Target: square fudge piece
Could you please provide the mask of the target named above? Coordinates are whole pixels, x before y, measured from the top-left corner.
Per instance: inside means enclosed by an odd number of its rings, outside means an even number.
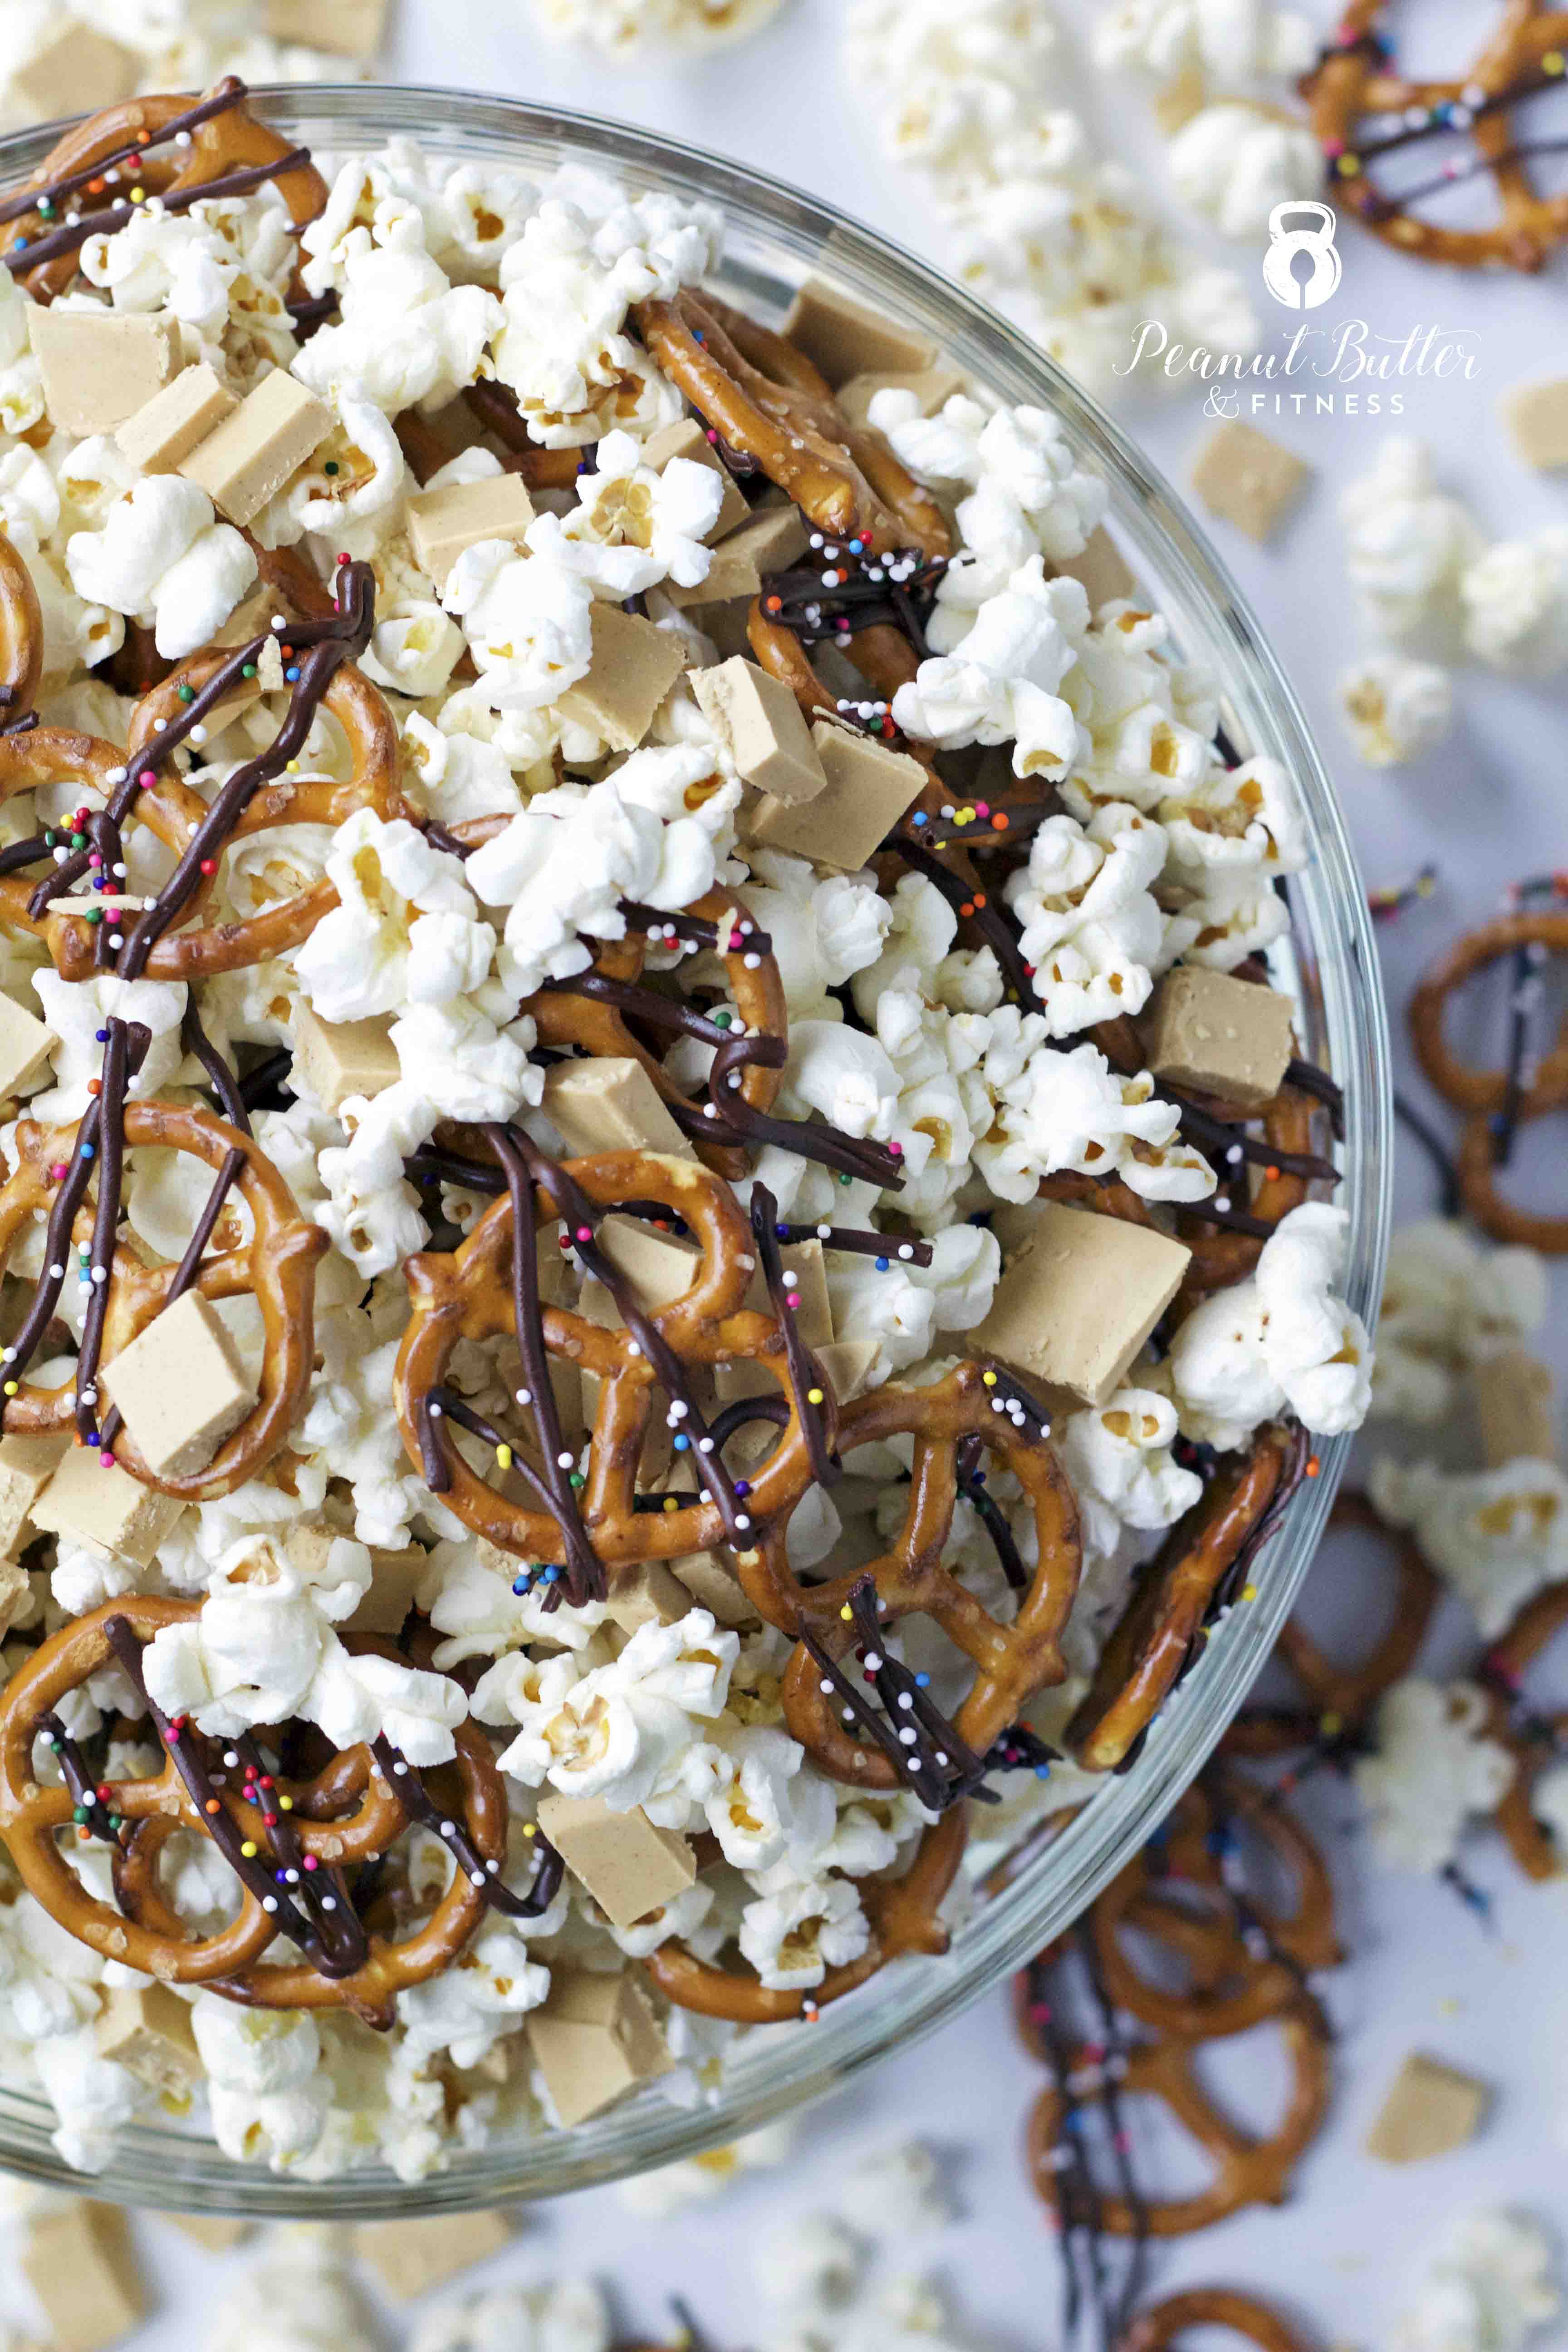
[[[190,2006],[163,1984],[110,1989],[94,2028],[100,2054],[122,2065],[145,2086],[177,2101],[188,2103],[195,2085],[203,2079],[204,2070],[192,2026]]]
[[[666,1625],[679,1623],[690,1612],[694,1604],[691,1594],[664,1563],[650,1560],[617,1571],[606,1605],[606,1617],[626,1637],[648,1623]]]
[[[372,57],[381,46],[388,0],[264,0],[264,28],[274,39],[305,45],[336,56],[363,59]]]
[[[184,1476],[206,1468],[224,1440],[249,1413],[257,1400],[257,1388],[216,1307],[194,1288],[162,1311],[102,1370],[100,1382],[118,1411],[148,1467],[158,1476]]]
[[[117,2206],[75,2199],[27,2217],[20,2264],[47,2315],[57,2352],[100,2352],[133,2328],[146,2312],[146,2293],[137,2268],[124,2210]]]
[[[11,1560],[32,1537],[31,1514],[37,1497],[59,1466],[73,1440],[64,1432],[39,1436],[9,1435],[0,1440],[0,1557]]]
[[[689,1595],[689,1606],[694,1603],[709,1612],[720,1626],[736,1629],[756,1625],[761,1621],[736,1574],[717,1553],[704,1551],[679,1557],[668,1563],[670,1571]]]
[[[29,122],[47,122],[65,117],[96,113],[131,97],[145,68],[143,58],[62,11],[29,58],[10,72],[10,97],[19,114]]]
[[[142,1486],[117,1465],[105,1467],[98,1453],[82,1445],[71,1445],[33,1507],[33,1523],[39,1530],[58,1535],[72,1544],[148,1567],[185,1506],[180,1500]]]
[[[1492,2097],[1486,2084],[1417,2053],[1406,2057],[1365,2140],[1368,2153],[1388,2164],[1403,2164],[1426,2160],[1463,2146],[1475,2137]]]
[[[562,2126],[570,2127],[606,2106],[640,2084],[668,2072],[672,2063],[646,1993],[630,1969],[611,1975],[555,1968],[546,2004],[527,2015],[526,2029],[534,2061]]]
[[[575,1156],[631,1150],[650,1150],[672,1157],[691,1159],[695,1153],[641,1063],[630,1055],[600,1057],[558,1064],[546,1073],[541,1108],[561,1132],[570,1153]]]
[[[1084,587],[1092,614],[1108,602],[1137,599],[1140,593],[1138,582],[1114,541],[1102,525],[1093,531],[1080,555],[1053,561],[1049,568],[1057,576],[1075,578]]]
[[[654,1826],[640,1808],[614,1812],[599,1799],[577,1799],[552,1793],[540,1799],[538,1822],[566,1864],[616,1927],[625,1928],[669,1902],[694,1884],[697,1874],[694,1852],[684,1836]]]
[[[1299,505],[1314,469],[1247,423],[1235,419],[1220,425],[1201,452],[1192,472],[1192,486],[1209,513],[1234,525],[1258,544],[1267,544]]]
[[[749,839],[763,845],[791,852],[835,871],[858,872],[916,799],[926,782],[926,772],[915,759],[827,721],[818,719],[811,728],[812,740],[826,774],[826,788],[808,803],[789,803],[764,794],[742,824]]]
[[[640,462],[658,473],[676,457],[705,466],[721,477],[723,487],[723,499],[717,520],[706,536],[710,543],[718,541],[749,520],[751,509],[735,479],[697,419],[689,417],[659,429],[644,444]]]
[[[837,387],[861,373],[921,373],[934,367],[940,354],[930,339],[900,327],[841,292],[823,279],[812,276],[798,290],[783,327],[783,333],[816,365],[831,386]]]
[[[251,2223],[238,2217],[159,2212],[157,2220],[175,2229],[208,2252],[220,2252],[229,2251],[247,2235]]]
[[[689,589],[666,581],[663,591],[679,608],[689,609],[699,626],[710,627],[702,615],[710,607],[742,599],[754,599],[769,574],[792,568],[806,554],[808,543],[805,524],[798,510],[792,505],[765,509],[729,535],[716,547],[707,578]]]
[[[183,351],[174,322],[168,318],[114,312],[101,307],[80,310],[29,305],[26,313],[30,346],[38,362],[45,398],[52,423],[79,436],[110,433],[165,388],[183,368]]]
[[[713,668],[691,672],[690,689],[743,779],[778,801],[793,804],[814,798],[826,787],[826,772],[795,696],[787,687],[748,659],[730,659]]]
[[[837,1340],[816,1350],[818,1360],[839,1403],[848,1402],[866,1392],[871,1368],[878,1355],[878,1342],[859,1340]]]
[[[416,559],[439,590],[444,588],[456,560],[468,547],[497,539],[520,545],[536,513],[521,478],[505,473],[411,496],[406,502],[408,530]]]
[[[632,751],[643,740],[655,712],[685,667],[682,649],[677,638],[648,621],[600,600],[593,605],[591,661],[588,674],[560,697],[557,708],[574,723],[596,732],[612,750]]]
[[[1259,1108],[1278,1094],[1293,1053],[1293,1002],[1281,992],[1199,966],[1182,966],[1164,975],[1139,1027],[1151,1073],[1178,1088],[1209,1094],[1245,1108]]]
[[[0,994],[0,1099],[22,1093],[38,1077],[58,1039],[46,1024],[6,995]]]
[[[1539,470],[1554,470],[1568,467],[1568,376],[1517,385],[1504,395],[1500,406],[1519,457],[1524,463]]]
[[[648,1312],[671,1303],[689,1289],[700,1265],[701,1250],[687,1237],[661,1233],[637,1218],[612,1213],[602,1220],[597,1236],[602,1252],[627,1280],[639,1304]]]
[[[279,492],[333,430],[333,413],[290,373],[276,369],[247,395],[236,411],[177,465],[176,471],[205,490],[222,517],[237,526],[246,526]]]
[[[868,427],[869,403],[882,390],[911,391],[920,404],[919,412],[924,417],[933,416],[950,398],[965,391],[965,379],[960,370],[943,365],[914,371],[869,372],[856,374],[837,387],[837,397],[841,411],[854,426]]]
[[[384,2291],[396,2301],[413,2301],[479,2263],[490,2259],[511,2244],[514,2231],[502,2212],[489,2210],[359,2224],[353,2234],[353,2251],[374,2269]]]
[[[1511,1349],[1473,1366],[1468,1379],[1485,1466],[1495,1469],[1521,1458],[1556,1463],[1558,1448],[1553,1375],[1550,1366],[1522,1349]]]
[[[1111,1217],[1052,1202],[1044,1204],[1026,1243],[1005,1266],[985,1321],[971,1335],[972,1344],[1013,1366],[1022,1378],[1067,1390],[1088,1404],[1101,1405],[1111,1396],[1180,1286],[1191,1257],[1190,1250],[1162,1234]]]
[[[292,1043],[296,1072],[324,1108],[335,1114],[351,1097],[372,1097],[398,1080],[401,1074],[397,1052],[390,1038],[391,1016],[374,1016],[346,1023],[328,1024],[301,1003],[295,1013]]]
[[[146,475],[174,472],[182,461],[234,414],[240,404],[209,363],[184,367],[167,386],[118,425],[114,437],[122,453]]]

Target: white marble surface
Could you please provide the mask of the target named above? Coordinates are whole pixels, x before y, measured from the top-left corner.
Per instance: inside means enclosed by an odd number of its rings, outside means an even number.
[[[1495,1843],[1478,1847],[1472,1871],[1496,1898],[1490,1933],[1447,1889],[1376,1873],[1360,1846],[1350,1793],[1335,1783],[1313,1790],[1311,1815],[1331,1839],[1350,1961],[1326,1986],[1339,2033],[1333,2115],[1285,2208],[1254,2212],[1158,2255],[1157,2287],[1223,2280],[1288,2297],[1329,2344],[1383,2345],[1412,2265],[1458,2216],[1482,2202],[1517,2201],[1553,2219],[1568,2240],[1568,2046],[1560,1984],[1568,1891],[1524,1887]],[[913,2132],[949,2153],[964,2218],[947,2231],[889,2250],[893,2267],[939,2267],[979,2335],[1016,2352],[1058,2343],[1057,2263],[1045,2217],[1024,2182],[1021,2134],[1041,2075],[1017,2047],[1000,1994],[808,2120],[788,2168],[752,2176],[721,2201],[655,2221],[633,2215],[612,2189],[529,2216],[516,2251],[476,2275],[476,2284],[583,2265],[615,2282],[627,2323],[662,2324],[668,2293],[685,2292],[719,2345],[748,2345],[763,2334],[743,2251],[747,2234],[825,2203],[858,2151]],[[1563,681],[1531,689],[1460,672],[1460,726],[1445,751],[1392,777],[1363,769],[1350,751],[1334,710],[1334,677],[1363,646],[1340,564],[1334,491],[1365,466],[1385,421],[1289,414],[1257,419],[1316,468],[1314,493],[1287,534],[1264,552],[1219,526],[1215,537],[1291,672],[1336,774],[1370,881],[1393,880],[1430,856],[1443,868],[1438,895],[1384,933],[1386,978],[1394,1007],[1441,942],[1490,910],[1509,879],[1568,860],[1563,823]],[[799,0],[752,47],[682,69],[619,70],[541,43],[520,0],[402,0],[394,77],[462,83],[624,117],[743,158],[826,196],[913,245],[923,245],[918,188],[885,165],[868,130],[877,92],[841,89],[835,69],[837,0]],[[1428,324],[1473,332],[1480,359],[1474,383],[1410,385],[1402,425],[1432,442],[1445,475],[1497,537],[1568,521],[1568,477],[1544,481],[1518,464],[1493,410],[1500,392],[1563,362],[1563,278],[1476,279],[1404,262],[1347,230],[1343,285],[1330,317],[1365,316],[1381,335]],[[1399,2060],[1417,2045],[1495,2085],[1494,2116],[1472,2147],[1432,2164],[1392,2173],[1360,2152],[1366,2126]],[[209,2260],[156,2224],[141,2227],[163,2303],[135,2352],[201,2339],[200,2312],[238,2255]],[[1129,412],[1132,426],[1179,486],[1205,427],[1196,387]],[[1460,54],[1494,11],[1468,0],[1432,0],[1396,12],[1402,37],[1433,63]],[[1243,2044],[1226,2053],[1224,2075],[1246,2111],[1265,2116],[1278,2090],[1268,2052]],[[1122,94],[1100,109],[1118,146],[1145,153],[1143,102]],[[1402,1214],[1428,1205],[1426,1173],[1408,1156],[1398,1184]],[[1524,1162],[1542,1198],[1560,1173],[1544,1133]],[[1462,1657],[1469,1636],[1458,1615],[1439,1627],[1438,1645]],[[1357,1569],[1349,1547],[1326,1572],[1349,1585]]]

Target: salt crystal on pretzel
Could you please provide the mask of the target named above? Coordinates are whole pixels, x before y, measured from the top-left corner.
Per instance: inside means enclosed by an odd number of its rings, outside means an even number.
[[[184,355],[174,320],[164,317],[113,312],[99,307],[80,310],[33,306],[26,314],[31,348],[39,363],[50,418],[57,427],[81,436],[110,433],[167,387],[184,366]]]

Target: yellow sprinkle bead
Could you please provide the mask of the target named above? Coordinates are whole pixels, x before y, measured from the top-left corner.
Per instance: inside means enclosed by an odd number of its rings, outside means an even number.
[[[680,1507],[679,1500],[674,1495],[664,1497],[664,1508],[667,1513],[676,1512]]]
[[[7,1396],[13,1396],[18,1393],[19,1385],[16,1381],[12,1380],[4,1382],[4,1393]]]
[[[841,1607],[840,1613],[841,1619],[846,1622],[853,1622],[853,1612],[851,1608],[847,1604]]]
[[[1348,179],[1360,175],[1363,167],[1360,159],[1353,155],[1347,154],[1338,159],[1337,169],[1340,175]]]
[[[499,1465],[504,1470],[512,1466],[513,1455],[511,1446],[503,1443],[496,1448],[496,1458]]]
[[[292,1811],[294,1801],[289,1795],[279,1795],[278,1801],[279,1811],[285,1812]]]
[[[537,1825],[531,1822],[521,1824],[523,1836],[531,1839],[537,1835]]]
[[[300,765],[298,761],[291,760],[287,762],[286,772],[292,774],[300,773]]]
[[[1330,1712],[1322,1716],[1320,1722],[1320,1729],[1325,1737],[1332,1738],[1343,1729],[1343,1717],[1337,1713]]]
[[[1255,1584],[1247,1583],[1242,1589],[1240,1597],[1243,1601],[1256,1601],[1258,1594],[1258,1589]]]
[[[738,1565],[744,1567],[756,1566],[760,1560],[760,1552],[753,1549],[743,1552],[739,1552],[735,1555]]]
[[[258,1850],[255,1842],[247,1841],[242,1843],[240,1850],[243,1856],[247,1859],[255,1858]]]
[[[1563,76],[1568,68],[1568,59],[1563,51],[1551,50],[1542,57],[1542,70],[1547,76],[1554,78]]]
[[[807,1401],[815,1405],[820,1405],[824,1401],[824,1391],[819,1388],[813,1388],[807,1391]]]
[[[983,1384],[988,1387],[994,1387],[997,1383],[997,1376],[994,1371],[986,1370],[982,1375]]]

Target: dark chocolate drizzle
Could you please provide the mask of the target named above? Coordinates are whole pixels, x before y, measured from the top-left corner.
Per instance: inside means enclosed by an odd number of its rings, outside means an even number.
[[[969,1433],[958,1444],[955,1465],[959,1495],[973,1507],[991,1541],[1009,1587],[1016,1591],[1026,1591],[1031,1580],[1030,1572],[1021,1555],[1005,1515],[989,1491],[980,1465],[984,1441],[978,1433]]]
[[[77,1361],[75,1418],[79,1439],[89,1444],[99,1444],[96,1381],[109,1299],[109,1291],[119,1228],[123,1173],[124,1106],[128,1071],[128,1032],[124,1021],[108,1018],[99,1099],[100,1144],[97,1203],[90,1245],[90,1285]],[[142,1029],[139,1039],[144,1051],[151,1034]]]
[[[988,893],[980,893],[950,868],[921,838],[900,829],[889,835],[887,845],[937,888],[948,905],[962,919],[971,923],[985,945],[991,947],[1008,985],[1022,1004],[1033,1007],[1038,1003],[1032,967],[1025,961],[1018,931]]]
[[[931,1244],[901,1235],[842,1228],[825,1223],[775,1223],[774,1233],[779,1243],[787,1245],[816,1238],[825,1248],[884,1259],[929,1267],[934,1259]]]
[[[924,557],[919,550],[900,550],[875,557],[870,564],[851,555],[847,542],[830,540],[820,551],[820,560],[841,575],[837,585],[826,585],[820,570],[797,567],[768,574],[762,583],[762,607],[767,620],[793,634],[805,647],[826,642],[841,646],[858,631],[876,626],[893,626],[907,637],[919,659],[928,651],[918,598],[928,606],[947,567],[946,559]],[[906,581],[877,580],[870,573],[912,558],[918,566]]]
[[[760,1266],[784,1346],[786,1372],[795,1413],[804,1433],[812,1475],[817,1484],[829,1487],[842,1477],[841,1466],[828,1451],[820,1402],[813,1402],[813,1390],[820,1400],[832,1391],[819,1364],[805,1348],[788,1301],[788,1289],[776,1234],[777,1200],[766,1186],[759,1182],[752,1185],[750,1219]]]
[[[251,1134],[251,1123],[236,1073],[207,1036],[200,1018],[194,990],[190,990],[182,1026],[182,1045],[185,1052],[198,1060],[206,1074],[224,1116],[244,1134]]]
[[[931,1699],[915,1673],[888,1654],[874,1579],[867,1574],[852,1586],[848,1598],[864,1676],[876,1692],[876,1704],[808,1629],[801,1639],[822,1679],[823,1695],[838,1697],[842,1719],[869,1738],[899,1771],[901,1782],[929,1811],[940,1814],[968,1796],[996,1803],[996,1793],[983,1787],[985,1761],[973,1752]]]
[[[40,1717],[38,1728],[59,1761],[63,1780],[72,1798],[79,1826],[90,1836],[118,1847],[121,1843],[121,1818],[113,1812],[89,1771],[80,1745],[66,1729],[58,1716],[52,1712]]]
[[[372,1742],[372,1750],[382,1775],[410,1817],[434,1831],[449,1851],[454,1862],[494,1909],[511,1918],[532,1920],[543,1915],[558,1893],[563,1874],[563,1859],[541,1830],[534,1830],[534,1874],[528,1895],[518,1895],[501,1881],[500,1861],[482,1858],[462,1822],[442,1811],[431,1797],[419,1772],[404,1759],[383,1735]]]

